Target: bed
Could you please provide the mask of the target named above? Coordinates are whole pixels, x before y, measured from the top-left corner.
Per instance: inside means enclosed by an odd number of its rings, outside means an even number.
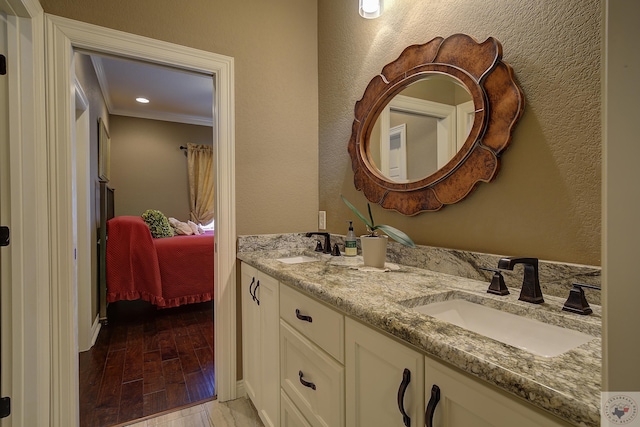
[[[164,238],[152,238],[150,230],[142,218],[138,216],[116,216],[106,222],[107,239],[106,250],[106,302],[143,299],[160,308],[176,307],[182,305],[209,301],[213,299],[214,269],[214,231],[208,231],[203,234],[186,236],[182,235]]]

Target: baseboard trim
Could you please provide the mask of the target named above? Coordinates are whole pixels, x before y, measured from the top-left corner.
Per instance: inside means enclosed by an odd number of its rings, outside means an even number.
[[[244,385],[244,380],[238,380],[236,383],[236,398],[246,397],[246,393]]]
[[[90,335],[92,336],[91,341],[91,347],[94,347],[93,346],[97,340],[102,324],[100,321],[99,314],[95,319],[92,325],[91,330],[92,334]]]

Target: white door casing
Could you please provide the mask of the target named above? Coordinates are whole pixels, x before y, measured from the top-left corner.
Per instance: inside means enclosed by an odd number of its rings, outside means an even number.
[[[66,426],[77,425],[78,403],[76,342],[73,303],[77,293],[67,285],[74,282],[73,253],[76,243],[73,239],[75,224],[73,220],[73,176],[72,125],[75,120],[72,102],[71,80],[73,50],[80,49],[149,61],[205,73],[214,76],[214,118],[217,122],[217,133],[214,137],[216,164],[216,239],[214,293],[216,363],[215,367],[216,389],[219,400],[224,401],[236,398],[235,265],[235,191],[233,58],[155,40],[50,15],[45,15],[47,71],[47,102],[49,169],[50,221],[52,272],[51,278],[52,406],[52,425]]]
[[[90,203],[90,192],[93,181],[90,172],[90,105],[85,93],[79,81],[74,77],[75,105],[75,161],[76,177],[75,182],[77,198],[76,208],[77,212],[77,249],[76,253],[77,263],[77,314],[78,348],[80,352],[89,350],[94,344],[100,329],[99,316],[92,316],[91,289],[95,284],[91,269],[91,249],[92,245],[91,232],[92,225]]]

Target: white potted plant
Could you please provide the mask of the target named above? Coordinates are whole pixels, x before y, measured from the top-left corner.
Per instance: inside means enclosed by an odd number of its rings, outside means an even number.
[[[365,266],[380,268],[384,268],[386,257],[386,248],[388,237],[389,237],[402,244],[412,248],[416,245],[408,235],[394,227],[383,224],[375,224],[372,214],[371,208],[369,203],[367,203],[369,220],[359,212],[357,208],[353,205],[341,194],[342,200],[356,215],[365,225],[370,234],[360,236],[363,260]],[[378,235],[377,230],[385,233],[385,235]]]

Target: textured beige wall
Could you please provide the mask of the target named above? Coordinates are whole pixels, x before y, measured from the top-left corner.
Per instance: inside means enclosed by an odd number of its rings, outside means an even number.
[[[466,200],[437,212],[408,217],[376,207],[374,217],[377,222],[391,224],[406,231],[420,244],[589,264],[600,264],[601,143],[600,74],[602,18],[600,0],[532,1],[500,1],[438,0],[428,1],[394,0],[385,2],[385,11],[381,18],[366,21],[358,16],[356,4],[342,0],[319,0],[319,13],[320,171],[319,206],[326,211],[330,232],[346,233],[345,220],[353,217],[338,197],[341,192],[358,207],[366,209],[366,198],[353,187],[353,176],[346,148],[351,132],[354,104],[362,95],[369,81],[388,63],[396,59],[406,46],[457,33],[466,33],[481,41],[492,35],[502,43],[505,61],[513,67],[526,97],[525,112],[514,133],[512,144],[504,155],[501,170],[493,183],[480,185]],[[365,231],[359,222],[356,233]]]
[[[318,192],[318,171],[317,8],[315,0],[276,0],[267,2],[227,0],[193,0],[186,2],[167,0],[40,0],[44,10],[48,13],[233,57],[235,61],[236,141],[236,162],[237,230],[239,234],[301,231],[317,228]]]
[[[188,143],[212,145],[212,127],[111,115],[110,119],[111,155],[111,176],[109,185],[115,189],[115,215],[141,215],[146,209],[157,209],[169,217],[173,217],[183,221],[189,220],[189,198],[187,168],[187,159],[184,152],[179,147]]]

